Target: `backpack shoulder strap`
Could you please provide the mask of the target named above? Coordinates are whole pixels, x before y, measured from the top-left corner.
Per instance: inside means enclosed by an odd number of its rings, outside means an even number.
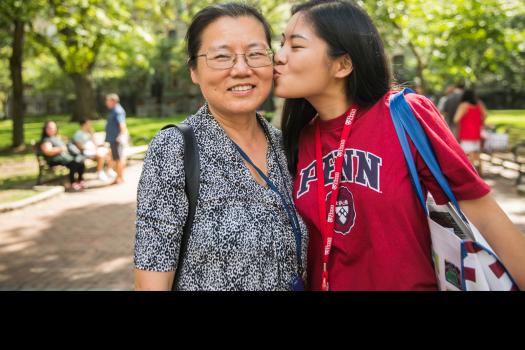
[[[197,141],[192,127],[186,124],[178,124],[180,125],[169,124],[162,128],[162,130],[172,127],[176,127],[182,134],[184,142],[184,160],[185,182],[185,190],[188,200],[188,213],[183,230],[183,234],[181,240],[178,265],[175,275],[174,281],[172,286],[172,290],[176,290],[180,276],[181,264],[182,260],[186,254],[188,242],[195,215],[199,192],[200,182],[200,161]]]

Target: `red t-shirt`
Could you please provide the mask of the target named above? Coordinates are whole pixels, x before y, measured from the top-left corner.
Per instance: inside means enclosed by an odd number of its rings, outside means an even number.
[[[343,163],[342,180],[337,203],[335,231],[328,269],[330,290],[433,290],[437,288],[431,257],[429,228],[426,216],[413,189],[408,170],[390,115],[388,93],[377,103],[367,110],[359,109],[347,143]],[[490,191],[489,186],[479,178],[434,105],[423,96],[410,94],[405,97],[428,136],[443,171],[459,201],[480,198]],[[294,198],[298,210],[309,228],[310,240],[308,256],[309,289],[320,290],[321,282],[323,242],[319,222],[316,172],[315,139],[315,125],[312,121],[302,132],[299,143],[298,168],[294,184]],[[330,196],[330,187],[333,181],[334,160],[345,121],[345,114],[335,119],[321,123],[321,133],[326,194]],[[440,205],[448,201],[409,140],[424,190],[429,190]]]
[[[481,139],[482,111],[480,105],[470,105],[462,118],[459,123],[459,139],[469,141],[478,141]]]

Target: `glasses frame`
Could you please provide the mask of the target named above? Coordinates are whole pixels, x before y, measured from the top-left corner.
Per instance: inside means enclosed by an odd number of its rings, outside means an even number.
[[[209,58],[208,57],[208,53],[197,55],[193,57],[190,61],[194,60],[200,57],[205,57],[206,59],[206,63],[209,68],[216,70],[225,70],[233,68],[237,62],[237,56],[244,56],[244,60],[249,67],[252,68],[260,68],[270,66],[274,64],[274,57],[275,53],[274,53],[273,49],[269,48],[260,51],[265,51],[270,59],[270,63],[266,65],[254,67],[255,66],[250,65],[246,56],[247,53],[255,51],[259,51],[260,50],[253,50],[245,52],[241,54],[234,53],[235,58],[232,62],[230,67],[224,68],[218,68],[210,66],[208,62]]]

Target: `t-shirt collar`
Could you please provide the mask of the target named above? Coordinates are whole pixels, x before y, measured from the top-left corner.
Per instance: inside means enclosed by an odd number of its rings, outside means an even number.
[[[317,115],[315,119],[319,119],[319,124],[322,131],[334,130],[342,128],[346,120],[347,113],[352,109],[354,108],[358,108],[358,111],[356,115],[356,118],[358,118],[360,113],[359,106],[355,103],[353,103],[344,113],[335,118],[326,121],[320,120],[319,116]]]

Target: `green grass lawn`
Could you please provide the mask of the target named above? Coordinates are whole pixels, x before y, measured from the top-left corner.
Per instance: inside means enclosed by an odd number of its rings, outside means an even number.
[[[159,118],[128,117],[127,121],[132,143],[135,145],[147,144],[153,137],[164,125],[172,123],[178,123],[187,117],[184,115],[171,116],[173,117]],[[26,145],[30,146],[32,140],[39,141],[43,124],[46,119],[51,119],[56,121],[59,126],[59,132],[62,136],[71,137],[78,128],[78,123],[70,121],[70,117],[63,115],[56,115],[47,117],[30,117],[25,119],[24,129]],[[525,129],[525,110],[490,110],[487,124],[495,125],[499,127],[507,127],[511,126]],[[11,159],[23,158],[24,154],[14,154],[8,150],[11,144],[12,120],[2,120],[0,123],[0,158],[7,156]],[[105,120],[101,120],[91,121],[95,131],[104,131]]]
[[[489,110],[489,116],[487,120],[487,124],[499,126],[509,127],[510,126],[525,129],[525,110]]]
[[[126,121],[130,134],[131,140],[134,145],[138,145],[148,143],[151,139],[164,125],[172,123],[177,123],[185,119],[186,115],[178,115],[172,117],[160,118],[128,117]],[[26,144],[30,145],[32,140],[38,141],[40,138],[44,121],[48,119],[56,121],[59,127],[59,134],[69,138],[79,129],[78,123],[70,121],[70,117],[62,115],[53,115],[55,116],[43,117],[38,118],[34,117],[26,118],[24,125],[24,135]],[[12,124],[12,120],[4,120],[0,122],[0,152],[4,154],[11,144]],[[95,131],[104,131],[105,123],[105,119],[91,121]]]
[[[27,186],[35,181],[38,170],[31,146],[31,141],[39,141],[43,124],[46,119],[55,120],[59,126],[59,133],[63,136],[70,138],[78,128],[78,123],[70,121],[70,117],[63,115],[55,115],[47,117],[34,117],[26,118],[24,127],[27,149],[20,153],[14,153],[9,149],[11,142],[11,132],[12,124],[11,120],[0,121],[0,190],[7,188],[17,188]],[[167,124],[178,123],[185,119],[187,115],[177,115],[172,117],[160,118],[153,117],[149,118],[129,116],[127,122],[132,144],[137,145],[147,144],[162,127]],[[512,135],[512,144],[518,140],[525,140],[525,110],[490,110],[487,123],[501,130],[511,127],[518,128]],[[105,126],[105,119],[91,121],[95,131],[103,131]],[[274,114],[270,113],[266,117],[270,117]],[[19,166],[24,163],[28,166]]]
[[[31,145],[32,141],[39,141],[41,134],[43,125],[45,120],[50,119],[56,121],[59,127],[59,134],[67,138],[71,138],[78,129],[78,123],[70,121],[70,117],[63,115],[54,115],[47,117],[31,117],[25,119],[24,128],[24,133],[26,146],[26,150],[19,153],[15,153],[10,150],[12,127],[12,120],[6,120],[0,121],[0,189],[25,187],[34,184],[38,172],[38,168],[34,154]],[[126,120],[132,144],[137,145],[147,144],[164,125],[169,124],[177,124],[186,118],[186,115],[178,115],[164,118],[128,117]],[[91,122],[95,131],[104,131],[105,125],[105,120],[96,120]]]
[[[498,132],[507,132],[509,135],[509,143],[511,146],[521,142],[525,142],[525,110],[489,110],[489,116],[485,124],[496,127]]]
[[[131,140],[134,145],[139,145],[148,144],[151,140],[158,132],[162,127],[168,124],[177,124],[184,120],[188,116],[184,115],[180,115],[176,116],[163,118],[127,118],[127,125],[129,129]]]
[[[29,189],[14,189],[10,190],[1,190],[0,193],[0,204],[5,204],[14,202],[28,198],[35,195],[39,194],[40,192],[35,190]]]

